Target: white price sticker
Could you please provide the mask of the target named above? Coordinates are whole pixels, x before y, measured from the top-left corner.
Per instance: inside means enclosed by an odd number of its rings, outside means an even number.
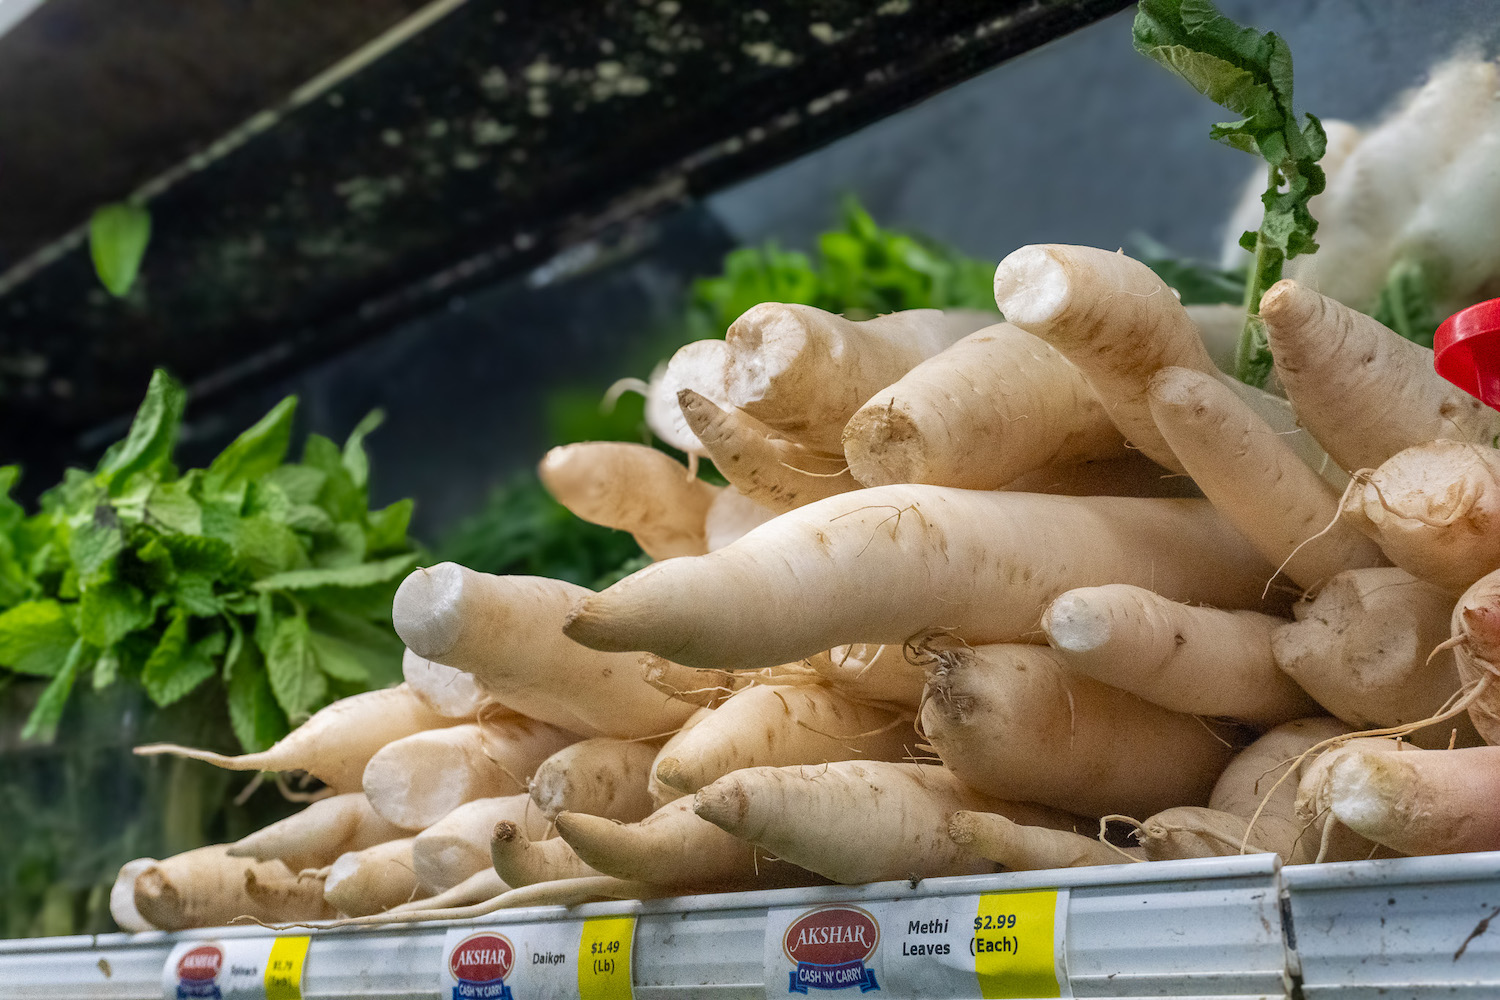
[[[450,928],[445,937],[441,978],[441,1000],[527,1000],[575,997],[578,989],[577,973],[578,951],[582,926],[579,920],[498,926],[490,929]]]
[[[300,1000],[304,965],[310,942],[309,936],[286,936],[271,938],[242,938],[180,942],[170,952],[163,971],[162,987],[165,1000]]]
[[[845,996],[870,993],[880,997],[932,1000],[976,997],[998,1000],[1071,996],[1063,963],[1063,935],[1066,925],[1067,889],[957,896],[772,910],[768,914],[765,957],[765,995],[770,1000],[848,990]]]

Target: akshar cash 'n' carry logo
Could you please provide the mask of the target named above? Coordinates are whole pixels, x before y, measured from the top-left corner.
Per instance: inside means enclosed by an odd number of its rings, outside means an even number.
[[[878,922],[868,911],[850,905],[833,905],[812,910],[795,919],[788,927],[783,938],[783,949],[787,957],[796,967],[790,974],[789,993],[807,994],[809,990],[840,990],[858,987],[862,993],[880,989],[873,970],[865,964],[876,952],[880,935]]]
[[[504,981],[514,968],[515,949],[507,937],[491,932],[482,932],[465,939],[454,949],[450,958],[449,969],[457,984],[452,991],[452,1000],[513,1000],[510,988]]]
[[[177,964],[176,972],[178,983],[176,994],[179,1000],[220,1000],[222,995],[216,979],[224,963],[224,953],[218,945],[206,944],[190,950],[181,956]]]

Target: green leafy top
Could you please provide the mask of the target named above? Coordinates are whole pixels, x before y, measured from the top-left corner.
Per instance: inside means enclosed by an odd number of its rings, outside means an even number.
[[[1281,37],[1243,27],[1222,15],[1209,0],[1140,0],[1133,28],[1135,48],[1182,77],[1203,94],[1243,118],[1213,125],[1211,137],[1242,151],[1260,155],[1268,165],[1268,184],[1262,199],[1265,209],[1260,229],[1243,234],[1240,244],[1256,255],[1244,296],[1247,317],[1236,358],[1236,377],[1255,386],[1263,385],[1272,365],[1263,326],[1254,314],[1262,292],[1280,278],[1285,259],[1317,250],[1314,238],[1318,224],[1307,208],[1309,200],[1324,189],[1325,177],[1317,162],[1325,151],[1326,137],[1318,119],[1310,114],[1300,123],[1294,111],[1292,57]]]
[[[234,732],[246,750],[262,749],[331,698],[398,679],[401,648],[388,625],[391,593],[418,558],[406,533],[414,505],[407,499],[375,512],[368,509],[368,461],[362,441],[380,423],[378,411],[359,424],[342,447],[316,434],[309,437],[301,463],[286,463],[297,400],[286,398],[203,468],[179,474],[171,460],[185,406],[185,392],[166,372],[156,372],[126,438],[109,448],[92,474],[75,469],[44,495],[30,517],[8,495],[18,475],[14,466],[0,469],[0,647],[0,668],[51,679],[26,725],[26,737],[51,738],[75,684],[87,677],[98,690],[124,679],[140,684],[157,705],[166,707],[218,675],[224,685]]]
[[[90,221],[90,249],[96,272],[101,282],[113,296],[122,297],[128,294],[136,279],[151,233],[151,218],[147,211],[138,205],[123,202],[103,206],[95,211]]]

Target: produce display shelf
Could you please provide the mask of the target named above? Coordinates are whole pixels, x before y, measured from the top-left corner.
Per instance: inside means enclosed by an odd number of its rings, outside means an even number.
[[[271,989],[271,997],[445,1000],[464,997],[759,998],[775,996],[961,998],[988,996],[1320,998],[1500,997],[1500,913],[1500,854],[1493,853],[1281,868],[1271,855],[880,883],[510,910],[469,921],[279,932],[310,937],[292,965],[293,986]],[[178,977],[184,955],[215,943],[235,966],[264,959],[278,933],[253,926],[176,933],[118,934],[0,942],[0,997],[57,1000],[140,1000],[199,996],[266,997],[261,978],[246,990],[197,988]],[[478,935],[480,944],[507,943],[505,992],[455,990],[460,942]],[[815,931],[848,918],[865,926],[835,946]],[[808,927],[825,951],[807,951]]]

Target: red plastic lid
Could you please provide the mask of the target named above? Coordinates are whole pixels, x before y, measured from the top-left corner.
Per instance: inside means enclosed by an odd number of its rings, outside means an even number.
[[[1434,337],[1435,369],[1441,376],[1493,408],[1500,409],[1500,299],[1492,299],[1474,305],[1452,315],[1439,326]]]

